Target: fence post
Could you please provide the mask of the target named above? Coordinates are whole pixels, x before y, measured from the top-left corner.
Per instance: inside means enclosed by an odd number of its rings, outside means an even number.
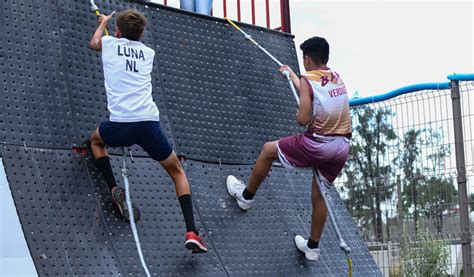
[[[469,228],[468,202],[467,191],[467,183],[465,163],[462,123],[461,98],[460,99],[459,81],[455,80],[451,80],[451,95],[453,111],[454,134],[455,138],[455,151],[456,157],[457,177],[459,202],[461,233],[463,268],[464,276],[472,276],[471,240],[471,236]]]

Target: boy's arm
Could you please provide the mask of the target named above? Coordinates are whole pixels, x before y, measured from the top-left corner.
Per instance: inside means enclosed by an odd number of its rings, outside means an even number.
[[[102,49],[102,36],[107,26],[108,21],[111,19],[115,12],[112,12],[111,14],[107,16],[99,13],[98,18],[99,25],[97,28],[93,36],[90,41],[89,46],[90,49],[97,51],[101,51]]]
[[[296,118],[297,123],[301,126],[306,126],[311,121],[312,117],[312,105],[311,92],[307,82],[303,81],[304,82],[299,82],[300,86],[299,85],[300,97],[300,103]]]
[[[282,74],[284,70],[285,71],[289,71],[290,73],[290,78],[293,83],[298,91],[299,91],[300,87],[300,79],[298,77],[289,66],[285,65],[284,65],[279,68],[279,70]]]

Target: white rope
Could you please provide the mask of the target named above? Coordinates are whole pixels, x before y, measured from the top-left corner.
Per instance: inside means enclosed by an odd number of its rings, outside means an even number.
[[[244,35],[244,37],[255,45],[261,50],[279,66],[283,66],[283,64],[275,57],[263,47],[255,40],[253,39],[251,35],[249,35],[244,31],[237,26],[228,19],[227,20],[233,24],[236,29]],[[299,107],[299,97],[297,93],[294,85],[290,77],[290,72],[285,70],[282,73],[287,79],[292,92]]]
[[[129,219],[130,225],[136,245],[137,250],[139,255],[142,266],[147,276],[147,277],[151,276],[147,267],[141,247],[133,213],[132,205],[129,188],[129,184],[127,174],[125,147],[123,150],[123,160],[122,175],[124,182],[125,187],[126,201],[128,209]]]
[[[351,254],[351,249],[344,240],[342,235],[340,231],[332,209],[332,205],[330,203],[328,198],[330,197],[328,194],[329,188],[323,182],[321,179],[319,171],[318,171],[314,168],[312,168],[317,185],[320,191],[320,193],[325,203],[330,219],[340,243],[339,247],[347,254]]]

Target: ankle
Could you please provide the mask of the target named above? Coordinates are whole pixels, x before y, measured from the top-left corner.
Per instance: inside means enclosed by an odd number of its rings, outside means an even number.
[[[319,246],[319,241],[315,241],[310,238],[308,240],[307,247],[310,249],[317,249]]]
[[[247,200],[252,200],[254,198],[255,194],[255,193],[250,192],[247,188],[248,187],[246,187],[243,192],[242,194],[244,199]]]

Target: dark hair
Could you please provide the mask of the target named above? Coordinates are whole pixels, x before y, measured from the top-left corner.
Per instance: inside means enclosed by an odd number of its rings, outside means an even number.
[[[116,20],[116,24],[121,33],[122,37],[126,38],[130,40],[138,41],[142,35],[145,27],[147,24],[147,20],[145,16],[141,13],[133,9],[129,9],[120,13]]]
[[[310,38],[305,41],[300,45],[300,49],[303,51],[303,55],[309,56],[316,64],[325,65],[326,65],[329,59],[329,44],[324,38],[315,36],[315,37]]]

